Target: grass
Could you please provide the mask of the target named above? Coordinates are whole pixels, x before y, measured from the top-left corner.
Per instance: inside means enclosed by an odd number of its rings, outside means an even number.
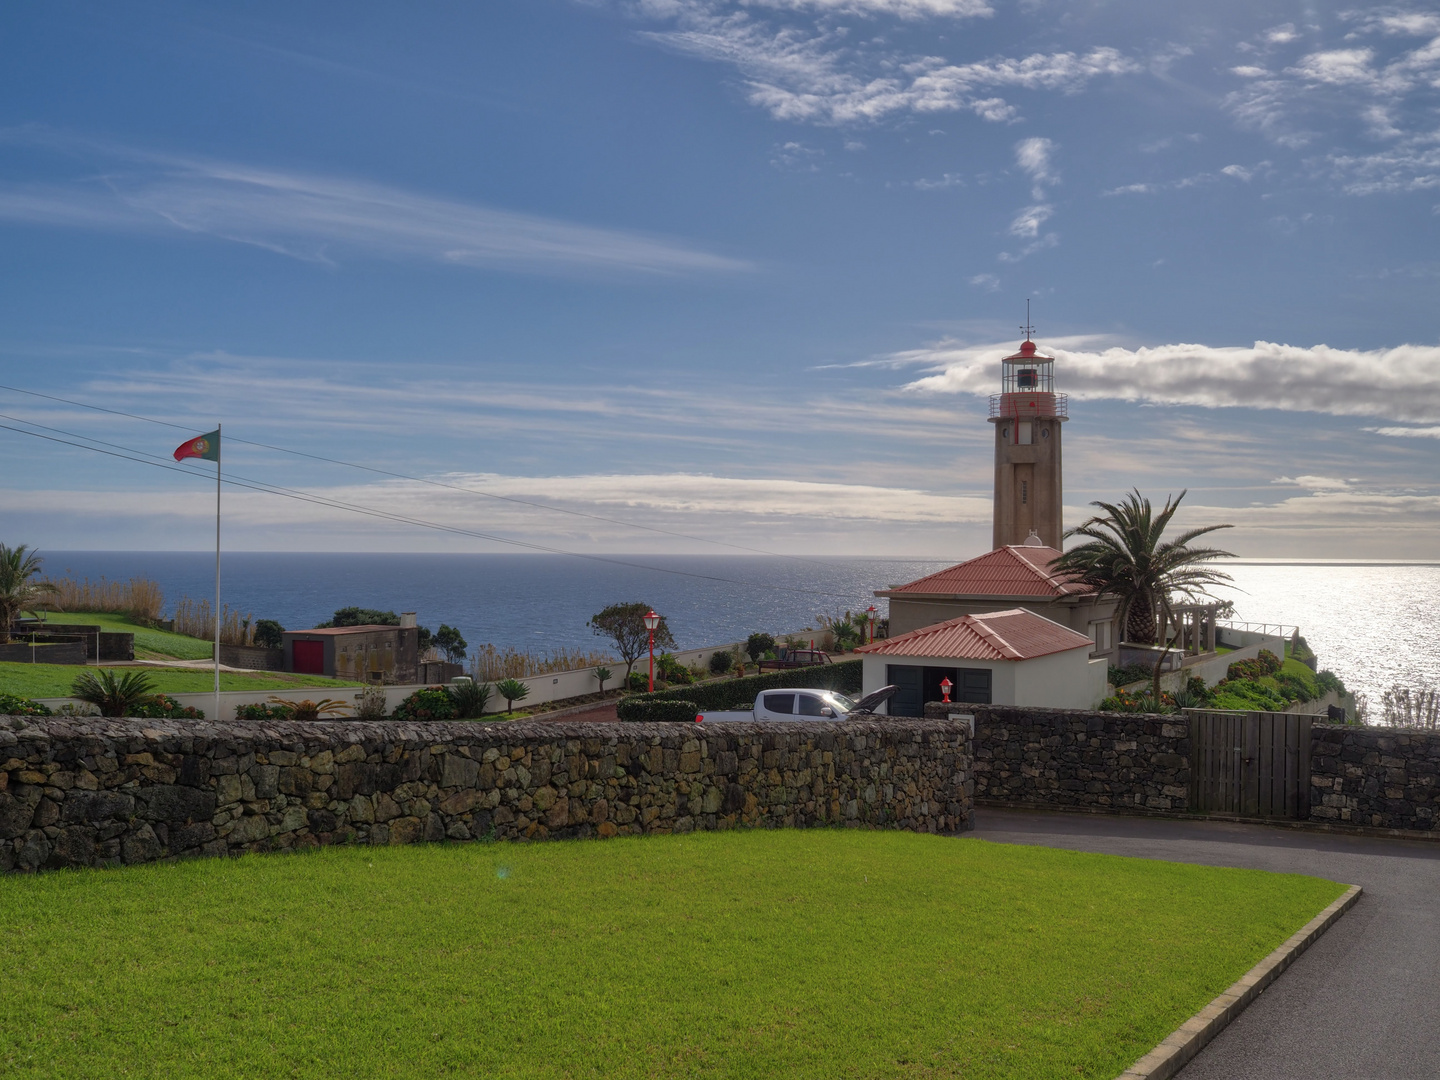
[[[98,670],[95,666],[7,663],[0,663],[0,692],[31,698],[68,697],[75,678],[82,672]],[[317,676],[272,672],[221,672],[222,691],[258,691],[314,687],[334,689],[362,684]],[[116,672],[140,670],[149,676],[155,685],[155,691],[168,694],[210,692],[214,686],[213,671],[206,669],[153,668],[115,667]]]
[[[121,614],[80,612],[52,612],[47,614],[47,623],[98,625],[107,631],[134,632],[136,659],[165,659],[169,658],[185,660],[210,659],[213,655],[213,642],[144,626]]]
[[[0,1075],[20,1077],[464,1077],[991,1078],[1114,1077],[1337,897],[1342,887],[1323,880],[892,832],[771,830],[568,842],[327,849],[302,855],[257,856],[1,879]]]

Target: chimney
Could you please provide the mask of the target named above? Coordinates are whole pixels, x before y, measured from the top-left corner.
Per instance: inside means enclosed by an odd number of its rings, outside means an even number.
[[[400,624],[401,628],[415,628],[417,624],[416,612],[402,612]]]

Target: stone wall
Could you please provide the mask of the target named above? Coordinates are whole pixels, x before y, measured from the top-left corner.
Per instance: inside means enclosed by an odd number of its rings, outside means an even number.
[[[738,724],[702,730],[691,724],[456,723],[421,725],[346,721],[249,726],[145,720],[55,718],[0,724],[0,870],[119,865],[183,855],[218,855],[340,843],[399,844],[419,841],[607,836],[726,828],[833,825],[954,833],[973,827],[968,728],[946,722],[853,720],[840,723]]]
[[[1403,830],[1435,830],[1440,813],[1440,732],[1334,725],[1312,727],[1311,796],[1310,820]]]
[[[975,799],[1036,805],[1171,812],[1189,809],[1190,751],[1188,722],[1181,717],[1010,707],[930,703],[925,707],[928,719],[942,719],[953,714],[974,716]]]
[[[219,657],[221,664],[229,667],[260,671],[284,671],[284,650],[280,648],[270,648],[258,646],[237,646],[221,643]]]

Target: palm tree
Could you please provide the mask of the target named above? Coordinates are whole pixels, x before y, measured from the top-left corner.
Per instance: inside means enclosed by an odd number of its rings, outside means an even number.
[[[516,678],[508,678],[495,684],[495,689],[507,702],[507,712],[513,712],[514,701],[522,700],[529,695],[530,687]]]
[[[1188,530],[1170,541],[1161,538],[1187,492],[1168,500],[1158,515],[1136,488],[1117,505],[1099,501],[1090,504],[1105,512],[1065,532],[1065,538],[1085,537],[1089,540],[1063,553],[1051,568],[1095,588],[1097,598],[1108,595],[1118,598],[1117,623],[1123,639],[1145,644],[1156,644],[1159,627],[1169,626],[1172,597],[1178,595],[1194,603],[1207,596],[1208,587],[1230,581],[1230,576],[1205,565],[1218,558],[1235,557],[1229,552],[1215,548],[1190,546],[1198,537],[1233,526],[1218,524]],[[1154,698],[1159,702],[1159,675],[1165,652],[1163,647],[1154,669]]]
[[[17,616],[26,611],[33,613],[41,605],[42,599],[58,592],[57,586],[49,582],[32,580],[41,573],[41,559],[24,544],[12,548],[0,543],[0,644],[9,644],[11,625]]]

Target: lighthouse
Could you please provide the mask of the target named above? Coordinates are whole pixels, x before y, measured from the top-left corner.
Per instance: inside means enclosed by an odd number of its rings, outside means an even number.
[[[1017,352],[1002,359],[1002,392],[991,396],[989,421],[995,428],[995,465],[993,518],[993,548],[1025,544],[1033,533],[1041,544],[1059,550],[1063,541],[1061,426],[1068,418],[1067,395],[1054,392],[1053,358],[1040,354],[1027,329],[1027,336]]]

